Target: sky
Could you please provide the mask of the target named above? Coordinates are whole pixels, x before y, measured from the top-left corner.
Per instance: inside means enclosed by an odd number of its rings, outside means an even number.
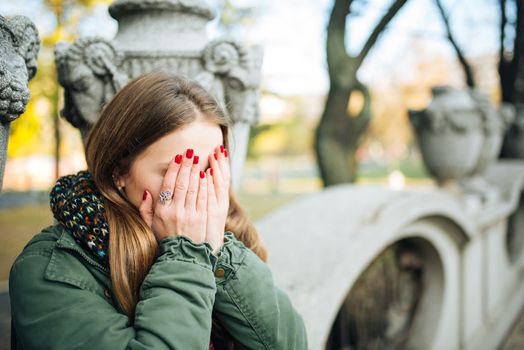
[[[257,15],[250,23],[232,34],[248,44],[259,44],[264,47],[263,80],[263,89],[281,95],[311,95],[326,94],[329,84],[325,60],[325,32],[333,0],[230,0],[239,8],[255,8]],[[413,65],[418,62],[440,56],[455,60],[455,54],[445,37],[445,32],[433,0],[408,0],[407,4],[399,11],[366,59],[358,74],[361,80],[370,84],[409,76]],[[470,57],[496,53],[498,49],[498,17],[497,0],[442,0],[449,13],[454,32],[466,55]],[[346,47],[351,54],[357,54],[377,21],[391,4],[391,0],[368,0],[361,14],[348,20],[348,33]],[[41,32],[49,32],[54,26],[54,18],[43,8],[41,0],[0,0],[0,14],[5,15],[23,14],[32,19]],[[91,14],[80,22],[80,36],[101,36],[109,39],[113,38],[117,30],[117,25],[107,12],[107,6],[98,5]],[[208,31],[210,40],[221,34],[216,20],[209,24]],[[424,50],[413,50],[414,43],[422,44]],[[220,11],[221,0],[215,3]]]

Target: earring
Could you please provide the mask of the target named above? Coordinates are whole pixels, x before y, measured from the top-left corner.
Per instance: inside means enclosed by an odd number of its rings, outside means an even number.
[[[125,189],[124,191],[125,187],[123,186],[117,186],[118,191],[123,195],[125,195]]]

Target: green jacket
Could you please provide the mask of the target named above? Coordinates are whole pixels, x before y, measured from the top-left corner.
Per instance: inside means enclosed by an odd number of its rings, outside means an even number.
[[[193,244],[190,240],[180,236],[166,238],[159,242],[159,256],[141,286],[134,322],[130,324],[128,317],[120,311],[112,294],[109,271],[92,258],[61,225],[54,225],[44,229],[29,242],[12,266],[9,284],[12,313],[12,325],[15,335],[16,349],[87,349],[91,350],[146,349],[208,349],[209,345],[213,313],[236,340],[240,349],[307,349],[307,341],[303,321],[294,309],[287,295],[275,287],[268,267],[228,231],[218,258],[211,254],[211,247],[207,244]]]

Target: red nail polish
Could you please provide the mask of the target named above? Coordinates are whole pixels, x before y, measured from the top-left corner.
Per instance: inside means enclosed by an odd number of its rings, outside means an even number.
[[[210,175],[213,176],[213,170],[211,167],[210,171]]]
[[[224,152],[224,146],[222,145],[220,145],[220,150],[223,154]]]
[[[195,156],[193,160],[193,164],[198,164],[199,160],[199,156]]]
[[[146,200],[147,198],[147,191],[144,191],[143,194],[143,200]]]
[[[215,152],[214,155],[215,160],[218,160],[217,155]]]
[[[227,159],[228,156],[228,152],[227,149],[225,150],[224,151],[224,155]]]
[[[200,178],[204,178],[205,177],[205,173],[202,171],[200,171]]]
[[[182,160],[182,155],[178,154],[177,154],[175,158],[175,162],[178,164],[180,164]]]
[[[193,155],[193,151],[194,153],[193,149],[187,149],[186,153],[186,157],[189,158],[191,158]]]

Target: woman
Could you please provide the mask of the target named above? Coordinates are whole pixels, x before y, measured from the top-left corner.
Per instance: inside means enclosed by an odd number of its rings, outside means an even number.
[[[87,170],[59,178],[50,194],[52,211],[58,224],[45,228],[30,241],[11,267],[10,292],[12,311],[13,345],[18,349],[307,349],[306,336],[303,322],[284,293],[274,286],[270,272],[264,263],[266,252],[253,225],[244,213],[229,188],[230,180],[227,145],[229,125],[222,109],[204,89],[192,81],[164,73],[154,73],[139,77],[120,90],[103,110],[99,119],[90,131],[86,144]]]

